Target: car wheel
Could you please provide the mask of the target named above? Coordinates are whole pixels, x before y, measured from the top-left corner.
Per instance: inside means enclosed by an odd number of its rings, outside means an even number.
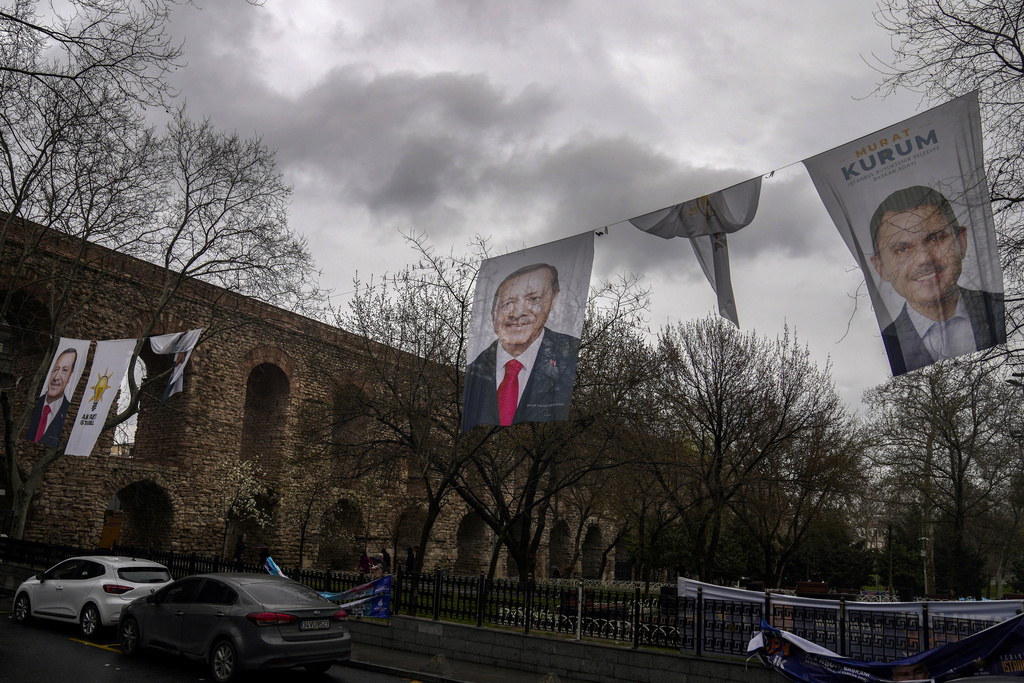
[[[139,653],[140,647],[140,635],[138,622],[132,617],[127,617],[121,623],[119,627],[118,638],[122,653],[127,656],[133,656]]]
[[[94,636],[100,626],[100,615],[98,609],[92,604],[87,604],[83,609],[80,615],[80,631],[83,637],[88,639]]]
[[[236,676],[238,665],[235,647],[229,640],[220,640],[214,644],[210,657],[210,668],[213,679],[218,683],[227,683],[233,680]]]
[[[329,663],[321,663],[308,665],[304,666],[305,670],[310,673],[316,674],[320,674],[324,673],[329,670],[332,664],[328,662]]]
[[[14,620],[18,623],[26,623],[31,620],[30,600],[27,594],[22,593],[17,596],[14,605]]]

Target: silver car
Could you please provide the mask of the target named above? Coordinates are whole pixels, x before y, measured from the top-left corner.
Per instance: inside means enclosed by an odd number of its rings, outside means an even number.
[[[70,558],[23,582],[16,591],[14,601],[14,620],[22,624],[35,617],[79,624],[81,634],[87,638],[92,637],[100,626],[115,626],[118,622],[122,608],[138,597],[150,594],[171,582],[171,575],[164,565],[152,561],[112,556],[86,556]]]
[[[335,663],[347,661],[351,653],[351,640],[347,622],[347,613],[312,589],[293,580],[267,574],[226,573],[198,575],[180,579],[150,596],[132,602],[122,613],[118,628],[118,640],[125,655],[136,655],[142,648],[150,647],[208,662],[213,679],[219,683],[233,680],[241,670],[303,667],[309,671],[322,673]]]

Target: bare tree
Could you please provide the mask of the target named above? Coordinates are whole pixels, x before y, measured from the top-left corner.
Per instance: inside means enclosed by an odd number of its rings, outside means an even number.
[[[830,424],[819,424],[786,447],[771,452],[758,464],[754,474],[730,504],[737,520],[749,530],[750,536],[759,546],[763,559],[763,579],[768,586],[779,587],[788,562],[800,548],[812,528],[825,514],[845,511],[864,483],[865,455],[865,442],[850,418],[837,414],[838,421]]]
[[[702,581],[710,578],[731,503],[763,475],[763,461],[790,453],[800,458],[811,456],[802,449],[811,438],[828,432],[830,425],[844,422],[845,410],[827,370],[821,371],[810,361],[809,352],[786,334],[775,342],[744,333],[716,317],[666,328],[661,335],[659,349],[659,399],[663,407],[662,436],[666,451],[657,464],[660,479],[672,497],[691,539],[692,554]]]
[[[3,473],[13,497],[12,534],[22,535],[28,507],[49,466],[63,457],[63,447],[41,450],[18,440],[31,418],[24,399],[37,395],[60,337],[84,324],[83,314],[92,298],[106,287],[123,287],[125,307],[121,316],[138,336],[123,409],[108,418],[104,428],[110,430],[136,414],[143,391],[133,370],[148,335],[158,330],[166,313],[184,297],[196,303],[205,313],[203,342],[227,326],[255,322],[222,289],[187,287],[195,279],[298,310],[317,298],[312,262],[303,240],[287,227],[288,188],[283,184],[272,154],[260,141],[217,132],[209,121],[194,122],[179,108],[162,134],[144,126],[142,105],[163,90],[153,76],[172,63],[177,53],[162,37],[165,2],[137,3],[95,0],[70,6],[97,14],[80,29],[93,37],[86,47],[68,39],[73,33],[66,23],[45,28],[31,11],[34,3],[22,2],[0,16],[0,49],[7,58],[0,72],[0,190],[0,274],[7,286],[0,305],[0,317],[20,362],[0,389],[0,411],[3,417]],[[159,280],[139,283],[112,271],[111,251],[145,259],[159,268]],[[60,50],[86,49],[95,67],[48,61],[56,40]]]
[[[418,544],[417,563],[421,567],[432,529],[469,456],[486,441],[487,436],[468,438],[461,431],[462,387],[468,329],[478,258],[486,256],[486,243],[478,242],[475,257],[437,254],[419,234],[407,237],[419,259],[415,265],[377,282],[358,282],[347,313],[339,317],[339,325],[355,334],[353,344],[360,348],[362,364],[353,375],[363,388],[356,396],[358,410],[353,411],[370,422],[357,432],[338,432],[339,421],[346,421],[343,413],[330,422],[328,441],[359,453],[359,459],[387,480],[403,483],[426,500],[426,510]]]
[[[1020,405],[1013,398],[1014,389],[1006,385],[992,369],[980,364],[958,361],[947,361],[901,377],[866,393],[866,399],[871,410],[870,428],[876,439],[875,459],[895,486],[914,494],[911,500],[921,506],[924,512],[922,535],[933,540],[939,530],[949,539],[949,570],[945,576],[938,577],[945,586],[959,592],[974,591],[966,556],[972,545],[970,537],[972,526],[992,511],[1002,493],[1001,483],[1015,470],[1018,447],[1009,429],[1015,416],[1006,412]]]

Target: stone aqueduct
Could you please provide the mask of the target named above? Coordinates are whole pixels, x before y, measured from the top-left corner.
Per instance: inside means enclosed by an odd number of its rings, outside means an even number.
[[[156,398],[144,397],[139,408],[133,448],[126,452],[106,436],[87,458],[65,456],[49,468],[29,511],[24,538],[94,547],[119,524],[120,543],[208,555],[230,554],[236,532],[244,531],[249,546],[268,546],[280,565],[354,569],[360,550],[386,547],[401,561],[406,546],[418,544],[425,507],[408,478],[382,490],[366,482],[323,489],[316,513],[302,532],[300,512],[317,477],[302,464],[300,435],[306,406],[336,406],[336,396],[366,381],[361,375],[361,350],[353,337],[340,329],[192,280],[152,334],[220,326],[220,332],[196,349],[186,370],[183,391],[160,406]],[[150,264],[95,246],[90,246],[89,286],[70,294],[69,306],[79,310],[63,329],[64,337],[94,340],[139,337],[163,274]],[[0,330],[0,381],[7,383],[16,418],[24,412],[28,384],[44,358],[50,324],[43,302],[54,292],[42,284],[15,290],[15,304]],[[423,566],[469,576],[488,571],[494,534],[466,506],[453,497],[434,526]],[[596,520],[589,520],[576,548],[578,519],[556,518],[548,522],[548,537],[538,559],[538,575],[547,575],[552,565],[587,578],[597,578],[609,532]],[[222,512],[230,468],[245,460],[259,465],[276,494],[269,506],[272,522],[264,528],[226,525]],[[60,269],[79,244],[51,232],[29,265],[38,274]],[[43,449],[19,438],[19,457],[24,464],[42,456]],[[149,373],[166,369],[164,357],[143,353]],[[11,507],[10,484],[0,481],[0,511]],[[70,415],[73,419],[89,375],[82,374]],[[7,291],[12,287],[12,263],[5,263],[0,270]],[[609,558],[602,576],[610,579],[618,556]],[[503,551],[496,570],[499,576],[509,574]],[[223,324],[228,315],[242,324]]]

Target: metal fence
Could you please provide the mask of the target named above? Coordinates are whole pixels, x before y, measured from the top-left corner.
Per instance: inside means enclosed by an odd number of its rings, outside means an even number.
[[[847,657],[886,662],[961,639],[1001,621],[968,614],[942,614],[938,608],[929,613],[929,603],[915,603],[914,611],[881,611],[851,600],[806,600],[803,605],[773,598],[768,592],[761,601],[708,598],[698,589],[696,597],[676,597],[675,587],[659,587],[656,593],[643,591],[641,586],[591,587],[568,581],[545,582],[453,576],[441,571],[431,573],[399,572],[393,580],[392,613],[442,620],[607,641],[633,645],[671,649],[699,656],[745,657],[748,642],[763,620]],[[211,572],[235,571],[262,572],[262,565],[150,549],[118,547],[115,554],[154,560],[167,566],[175,577]],[[112,554],[116,551],[87,549],[0,537],[0,562],[45,568],[77,554]],[[288,576],[322,592],[341,592],[369,580],[357,573],[281,567]]]
[[[843,656],[866,661],[892,661],[968,637],[1022,611],[1020,601],[890,603],[891,610],[876,603],[862,603],[843,597],[836,599],[804,599],[800,601],[766,592],[757,601],[707,597],[698,588],[696,597],[681,598],[679,631],[681,651],[700,655],[745,656],[747,645],[752,635],[760,630],[762,619],[778,628],[792,633]]]

